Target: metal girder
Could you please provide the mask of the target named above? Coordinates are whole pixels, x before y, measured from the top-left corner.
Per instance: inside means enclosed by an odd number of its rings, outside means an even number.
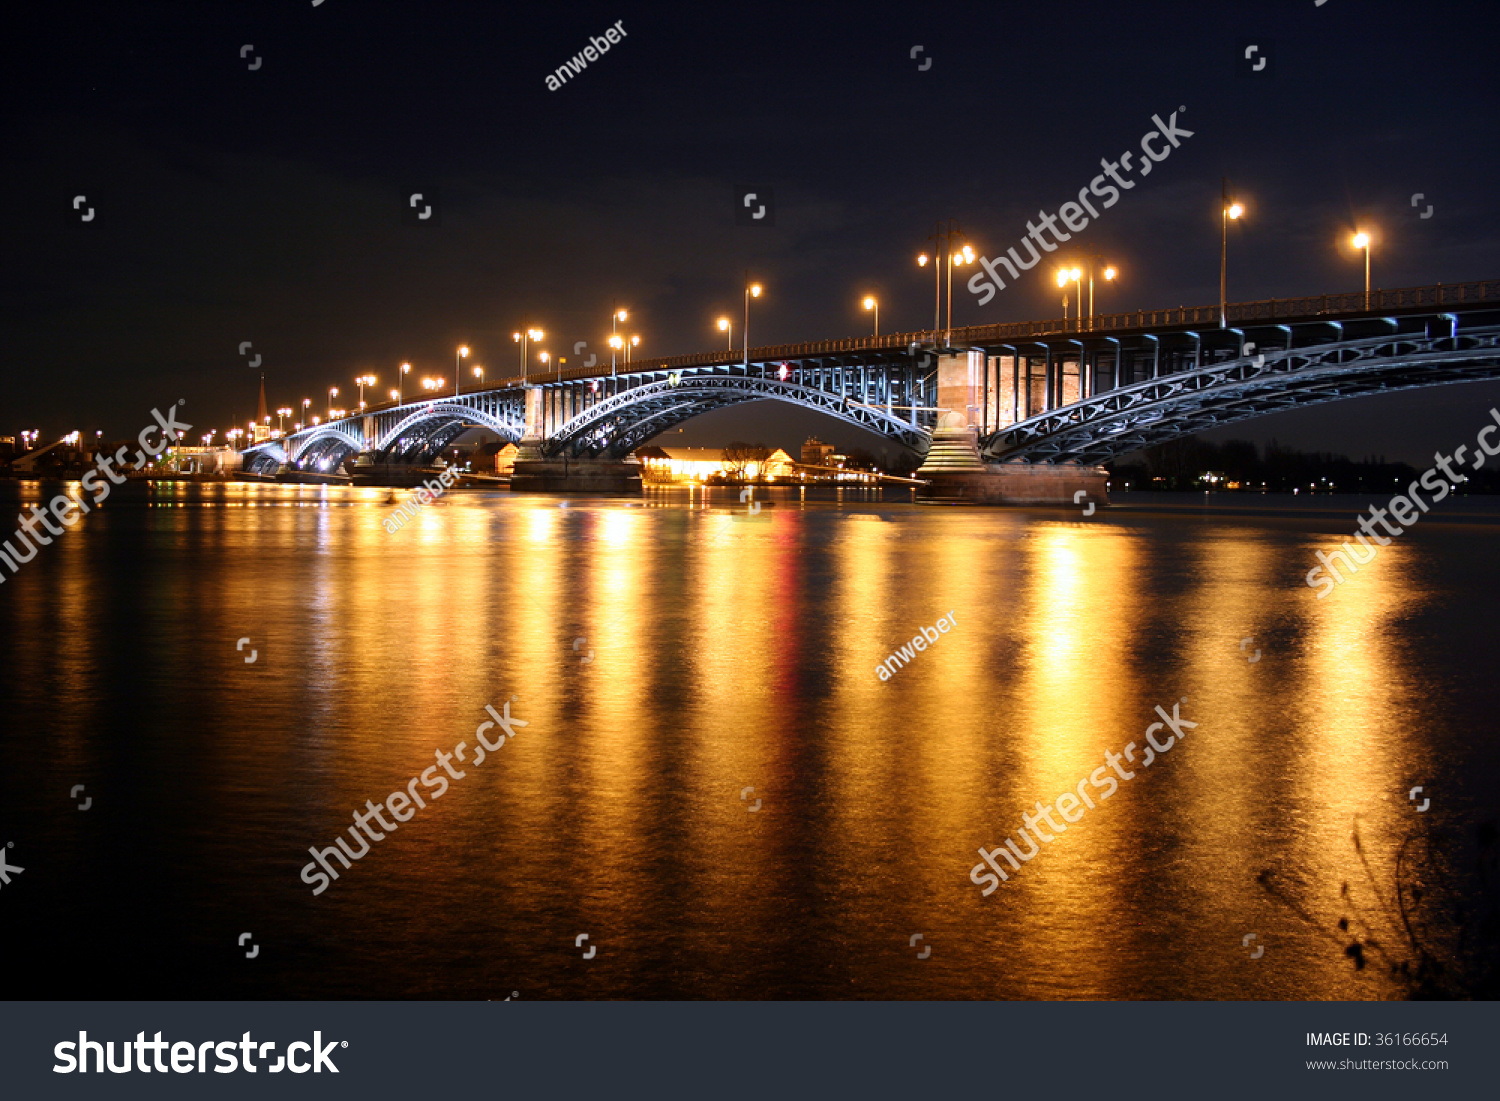
[[[1062,463],[1095,464],[1121,454],[1252,417],[1372,393],[1500,377],[1500,326],[1491,326],[1442,337],[1401,334],[1276,351],[1221,362],[1127,386],[1037,416],[996,431],[981,441],[981,454],[987,462]]]
[[[684,374],[676,384],[669,380],[638,385],[602,401],[571,418],[540,447],[546,456],[621,458],[652,437],[681,422],[714,408],[760,399],[778,400],[820,411],[924,453],[930,440],[926,432],[879,410],[856,404],[836,394],[776,379],[728,375]]]
[[[484,427],[511,442],[518,442],[524,433],[523,402],[519,397],[500,403],[506,413],[515,412],[518,416],[497,416],[481,406],[495,403],[480,400],[486,396],[481,395],[471,404],[463,399],[426,404],[401,419],[378,438],[371,450],[394,453],[425,451],[429,449],[435,454],[474,423]],[[401,448],[401,441],[411,435],[412,442]]]

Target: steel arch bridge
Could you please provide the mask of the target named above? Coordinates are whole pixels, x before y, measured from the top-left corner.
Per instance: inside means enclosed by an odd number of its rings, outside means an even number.
[[[658,434],[707,411],[761,399],[775,400],[822,412],[848,424],[863,428],[914,450],[924,451],[929,441],[928,433],[884,408],[853,400],[841,394],[772,377],[722,375],[710,370],[687,368],[664,379],[633,387],[589,407],[566,420],[540,449],[545,457],[620,459]]]
[[[247,449],[244,468],[251,473],[273,475],[284,462],[318,472],[336,471],[345,459],[362,452],[370,452],[385,460],[413,464],[430,462],[459,435],[475,427],[486,428],[512,443],[520,440],[524,433],[523,397],[520,391],[488,390],[456,398],[396,405],[371,414],[334,421]]]
[[[1414,388],[1500,378],[1500,325],[1491,325],[1448,336],[1404,334],[1259,353],[1122,387],[1024,420],[983,437],[980,454],[989,462],[1096,464],[1129,452],[1257,416],[1349,398]]]
[[[618,367],[581,367],[497,381],[469,395],[378,405],[360,415],[303,429],[245,450],[245,469],[268,475],[285,463],[328,473],[358,451],[392,464],[427,464],[466,429],[482,426],[507,441],[530,441],[540,458],[617,460],[674,426],[707,411],[765,398],[812,409],[924,455],[940,416],[956,412],[977,430],[981,456],[987,464],[1092,465],[1133,450],[1260,415],[1374,393],[1500,377],[1500,280],[1389,290],[1104,315],[1091,318],[1007,323],[656,358]]]

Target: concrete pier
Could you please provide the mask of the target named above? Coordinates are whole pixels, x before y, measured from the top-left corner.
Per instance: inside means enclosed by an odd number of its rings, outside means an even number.
[[[938,360],[938,405],[942,410],[929,452],[915,476],[929,483],[917,491],[918,504],[966,503],[1029,506],[1081,504],[1084,500],[1107,505],[1107,472],[1103,467],[1069,464],[985,463],[978,450],[978,429],[969,419],[982,397],[978,392],[983,363],[981,352],[942,356]],[[1075,502],[1079,490],[1087,496]]]

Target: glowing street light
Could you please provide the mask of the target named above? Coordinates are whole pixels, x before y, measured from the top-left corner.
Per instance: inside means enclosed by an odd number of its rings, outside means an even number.
[[[1357,231],[1351,241],[1354,248],[1363,250],[1365,261],[1365,308],[1369,309],[1370,283],[1370,250],[1372,242],[1369,234],[1363,231]]]
[[[366,374],[356,378],[355,381],[359,387],[359,395],[360,407],[364,408],[364,400],[363,396],[365,385],[373,386],[377,382],[376,377],[372,374]]]
[[[398,377],[398,387],[396,393],[396,399],[399,405],[402,401],[402,388],[404,385],[404,376],[411,371],[411,363],[402,363],[400,367],[400,373]]]
[[[1221,328],[1227,327],[1227,225],[1230,220],[1238,220],[1244,213],[1244,206],[1240,203],[1229,199],[1227,189],[1227,178],[1221,178],[1222,217],[1221,222],[1221,275],[1220,288],[1221,310]]]
[[[1081,309],[1082,305],[1081,282],[1081,271],[1078,267],[1058,269],[1057,276],[1057,285],[1065,290],[1063,297],[1063,304],[1065,328],[1068,315],[1068,296],[1065,289],[1069,281],[1078,284],[1078,304],[1081,328]]]
[[[336,387],[331,387],[329,390],[329,420],[333,419],[333,399],[337,397],[339,393],[339,389]]]
[[[455,398],[459,397],[459,381],[461,377],[461,359],[469,356],[469,349],[466,345],[462,345],[456,350],[455,371]]]
[[[289,407],[281,407],[276,410],[278,421],[278,430],[284,432],[284,417],[293,415],[293,409]]]
[[[867,296],[863,301],[863,308],[867,311],[873,311],[874,315],[874,330],[873,335],[878,337],[878,302],[876,298],[872,296]]]
[[[717,328],[722,332],[727,333],[727,349],[732,351],[732,326],[730,320],[726,317],[720,317],[717,321]]]
[[[523,386],[527,375],[528,366],[527,364],[529,343],[543,339],[543,331],[537,328],[527,328],[526,330],[513,333],[513,340],[521,345],[521,359]]]
[[[616,352],[623,347],[621,340],[617,335],[617,323],[626,320],[629,312],[623,308],[618,308],[616,301],[612,304],[611,325],[611,335],[607,342],[612,349],[611,358],[611,364],[612,378],[616,369]]]
[[[749,302],[752,297],[757,298],[762,295],[763,289],[760,284],[750,284],[748,277],[748,269],[745,273],[745,319],[742,331],[742,339],[744,343],[744,370],[748,377],[748,322]]]
[[[401,393],[399,389],[392,389],[388,391],[389,398],[398,404],[401,402]]]
[[[639,335],[632,335],[625,349],[625,359],[627,366],[631,361],[632,357],[631,353],[634,348],[638,347],[640,343],[640,339]]]
[[[483,386],[484,372],[484,368],[480,365],[476,364],[472,370],[474,377],[478,380],[481,387]]]

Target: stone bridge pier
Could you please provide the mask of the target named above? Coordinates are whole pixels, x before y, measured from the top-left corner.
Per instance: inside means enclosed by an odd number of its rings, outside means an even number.
[[[525,392],[525,434],[518,444],[518,452],[510,484],[512,492],[570,492],[639,495],[642,491],[641,464],[631,456],[621,460],[567,457],[564,453],[546,455],[543,444],[576,410],[569,408],[567,392],[530,385]]]
[[[939,356],[937,364],[937,405],[940,410],[930,449],[915,477],[928,481],[917,493],[918,503],[966,503],[1028,506],[1049,505],[1082,506],[1084,500],[1107,505],[1107,473],[1103,467],[1072,464],[987,463],[979,456],[977,418],[984,402],[999,413],[999,405],[986,390],[986,367],[984,351],[971,350]],[[1081,489],[1087,496],[1075,502],[1074,497]]]

